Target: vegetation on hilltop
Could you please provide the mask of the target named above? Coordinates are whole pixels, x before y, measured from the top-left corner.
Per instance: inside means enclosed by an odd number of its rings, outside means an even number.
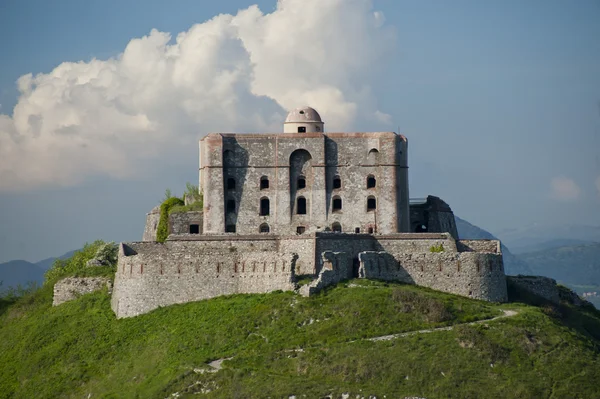
[[[12,398],[31,397],[42,398],[119,397],[164,398],[176,392],[182,397],[235,397],[244,398],[301,396],[313,397],[351,395],[399,397],[407,396],[460,398],[599,397],[600,314],[592,309],[576,309],[567,304],[557,307],[539,301],[538,307],[521,304],[491,304],[414,286],[363,280],[354,280],[340,284],[313,297],[303,298],[292,292],[231,296],[163,308],[135,318],[116,320],[110,306],[110,296],[106,290],[83,296],[75,301],[52,308],[52,283],[16,299],[0,302],[0,397]],[[410,335],[387,341],[370,341],[365,338],[456,325],[453,330]],[[464,324],[500,315],[503,309],[517,310],[518,315],[474,325]],[[90,249],[72,257],[79,266],[93,256]],[[207,364],[215,359],[227,359],[218,372]]]

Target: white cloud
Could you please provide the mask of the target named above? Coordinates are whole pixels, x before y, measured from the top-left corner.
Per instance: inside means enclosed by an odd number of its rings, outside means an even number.
[[[48,74],[24,75],[18,81],[20,97],[12,116],[0,114],[0,190],[22,190],[47,185],[69,185],[78,183],[93,175],[127,178],[134,176],[170,154],[189,150],[200,136],[210,131],[279,131],[287,109],[306,104],[316,107],[323,116],[329,131],[351,128],[358,117],[389,125],[390,117],[377,109],[369,85],[375,78],[374,67],[394,42],[394,32],[384,24],[383,14],[372,11],[370,0],[280,0],[274,13],[264,14],[254,5],[234,15],[220,15],[178,34],[173,42],[170,34],[153,30],[145,37],[132,39],[117,58],[76,63],[64,62]]]
[[[554,177],[551,181],[551,198],[561,201],[572,201],[578,199],[581,193],[581,191],[579,187],[575,181],[569,178],[562,176]]]

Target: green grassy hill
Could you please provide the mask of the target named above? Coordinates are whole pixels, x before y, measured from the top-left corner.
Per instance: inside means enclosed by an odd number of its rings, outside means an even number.
[[[288,291],[259,295],[237,295],[160,309],[135,318],[116,320],[110,308],[110,295],[105,291],[87,295],[57,307],[51,307],[52,287],[48,284],[32,294],[0,302],[0,398],[165,398],[178,392],[181,397],[205,397],[242,398],[303,396],[310,398],[344,394],[394,398],[408,396],[431,398],[587,398],[600,397],[600,315],[593,309],[575,309],[568,305],[535,307],[516,303],[497,305],[407,285],[357,280],[343,283],[314,297],[304,298]],[[454,329],[415,334],[384,341],[371,341],[367,338],[454,325]],[[467,323],[497,316],[507,309],[518,311],[517,315],[471,325]],[[228,358],[218,371],[208,364],[213,360]]]

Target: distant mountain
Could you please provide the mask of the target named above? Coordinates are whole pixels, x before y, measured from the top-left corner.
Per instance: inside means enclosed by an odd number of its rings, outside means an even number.
[[[600,287],[600,243],[588,244],[562,247],[521,254],[518,257],[529,265],[533,273],[548,276],[568,284],[588,285]]]
[[[539,250],[544,248],[545,243],[564,241],[564,245],[570,245],[589,242],[600,242],[600,226],[584,225],[550,225],[535,224],[527,226],[522,226],[518,228],[503,230],[497,233],[499,238],[508,246],[515,251],[524,252],[522,249],[528,249]]]
[[[554,239],[552,240],[546,241],[531,245],[517,246],[511,246],[511,251],[515,254],[519,254],[526,253],[535,252],[554,249],[562,247],[571,246],[583,245],[588,244],[593,244],[594,242],[588,240],[568,239]]]
[[[455,217],[459,238],[464,239],[493,239],[497,240],[497,238],[489,232],[462,219],[456,216]],[[527,263],[518,258],[506,247],[501,240],[501,247],[503,255],[505,270],[506,274],[514,275],[521,274],[531,274],[532,272]]]
[[[2,284],[0,287],[0,292],[10,287],[15,287],[18,285],[25,286],[30,282],[42,283],[44,279],[44,274],[52,265],[56,259],[66,259],[72,256],[75,250],[66,253],[58,257],[48,258],[35,263],[30,262],[23,260],[14,260],[3,263],[0,264],[0,280]]]
[[[53,257],[45,259],[35,263],[38,266],[45,270],[48,270],[53,264],[56,259],[67,259],[71,257],[76,251],[77,250],[72,250],[58,257]]]
[[[2,285],[0,287],[0,292],[10,287],[15,287],[20,284],[20,285],[24,286],[29,282],[34,282],[41,283],[43,280],[45,270],[35,264],[29,262],[24,260],[15,260],[0,264],[0,281],[2,281]]]

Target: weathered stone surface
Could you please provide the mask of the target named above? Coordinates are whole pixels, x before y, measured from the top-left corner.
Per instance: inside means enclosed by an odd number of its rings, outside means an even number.
[[[372,132],[368,133],[246,134],[209,134],[200,141],[200,186],[204,192],[205,210],[203,231],[207,234],[225,233],[227,226],[234,226],[237,234],[259,234],[261,224],[268,224],[270,233],[285,235],[296,234],[298,227],[304,227],[306,233],[322,231],[338,223],[344,232],[367,232],[371,229],[375,232],[386,234],[409,230],[409,216],[406,138],[393,132]],[[306,199],[306,214],[299,213],[299,198]],[[269,201],[268,214],[261,214],[261,200]],[[376,209],[368,209],[368,198],[375,200]],[[338,198],[341,202],[341,209],[334,209],[334,202]],[[373,188],[368,185],[370,175],[376,180]],[[268,179],[268,187],[260,186],[263,179]],[[305,186],[298,184],[301,177]],[[339,186],[334,182],[339,177]]]
[[[112,307],[118,317],[129,317],[150,311],[158,307],[238,293],[255,293],[295,289],[295,282],[298,275],[312,275],[317,278],[311,284],[300,288],[302,295],[310,295],[327,286],[352,277],[372,278],[416,284],[447,292],[490,301],[503,301],[507,300],[506,285],[501,253],[486,252],[500,245],[484,245],[462,252],[457,249],[457,243],[448,233],[440,234],[431,233],[425,234],[403,233],[383,235],[331,233],[318,233],[302,236],[281,236],[257,234],[252,236],[222,235],[187,235],[171,236],[166,243],[129,243],[121,245],[112,301]],[[431,252],[432,247],[443,248],[443,252]]]
[[[95,259],[91,259],[86,262],[86,267],[98,267],[107,266],[99,260],[94,258]]]
[[[507,276],[508,280],[518,287],[554,303],[558,304],[560,299],[559,296],[559,291],[555,280],[547,277],[539,276],[525,276],[519,275],[517,276]]]
[[[143,235],[142,241],[156,241],[157,235],[157,229],[160,218],[160,205],[155,207],[147,214],[146,219],[145,227]]]
[[[54,287],[53,306],[56,306],[68,301],[76,299],[80,296],[86,294],[102,289],[106,286],[111,290],[112,286],[109,278],[103,277],[82,277],[80,278],[72,277],[63,279],[57,282]]]

